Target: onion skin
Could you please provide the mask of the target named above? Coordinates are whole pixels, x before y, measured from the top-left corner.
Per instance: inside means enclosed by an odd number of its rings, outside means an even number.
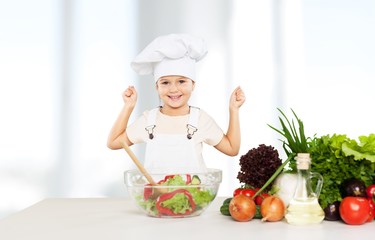
[[[284,203],[282,199],[276,196],[269,196],[263,200],[260,210],[263,218],[260,220],[263,222],[267,221],[272,222],[281,221],[284,217],[286,208]]]
[[[241,222],[245,222],[249,221],[253,219],[256,213],[256,205],[253,199],[244,195],[240,194],[234,197],[233,197],[229,204],[229,211],[232,218],[237,221]]]

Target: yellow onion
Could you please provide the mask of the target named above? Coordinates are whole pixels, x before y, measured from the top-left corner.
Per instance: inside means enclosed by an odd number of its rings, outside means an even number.
[[[253,199],[244,195],[240,194],[232,198],[229,205],[229,211],[232,218],[237,221],[242,222],[246,222],[252,220],[256,213],[256,205]]]
[[[275,196],[269,196],[264,199],[261,205],[260,210],[261,214],[263,218],[260,220],[263,222],[265,221],[274,222],[282,220],[285,214],[285,210],[286,210],[284,202],[279,197]]]

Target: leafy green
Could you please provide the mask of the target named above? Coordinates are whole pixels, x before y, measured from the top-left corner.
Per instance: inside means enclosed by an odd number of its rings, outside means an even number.
[[[151,199],[151,198],[146,201],[144,200],[142,195],[139,195],[135,197],[136,202],[140,205],[139,206],[143,208],[147,212],[151,215],[156,216],[158,212],[158,210],[156,208],[156,200]]]
[[[342,149],[346,156],[354,156],[354,160],[359,160],[366,159],[372,162],[375,162],[375,134],[371,134],[368,136],[360,136],[359,139],[360,143],[358,145],[357,141],[353,140],[343,143]]]
[[[165,200],[161,203],[162,206],[170,209],[176,214],[181,214],[186,212],[186,211],[191,209],[191,207],[188,198],[182,193],[176,193],[172,198]]]
[[[210,191],[206,190],[202,190],[196,187],[191,187],[186,189],[191,193],[196,206],[202,208],[206,206],[214,199],[215,195]]]
[[[353,154],[355,148],[355,152],[363,153],[367,149],[369,145],[374,144],[373,133],[368,137],[360,137],[364,147],[362,148],[360,144],[344,135],[339,135],[335,134],[331,136],[327,135],[312,140],[310,153],[312,158],[311,169],[312,171],[320,173],[323,177],[323,185],[319,199],[320,204],[324,208],[329,204],[337,201],[341,201],[340,186],[345,179],[352,178],[360,179],[365,182],[366,186],[372,184],[375,176],[374,171],[375,167],[375,163],[370,160],[374,155],[368,153],[372,151],[366,151],[370,159],[366,157],[362,157],[358,158],[359,154]]]
[[[166,186],[182,186],[186,185],[185,181],[181,175],[176,175],[171,178],[168,178],[166,182],[165,180],[165,182],[161,184],[163,185]]]

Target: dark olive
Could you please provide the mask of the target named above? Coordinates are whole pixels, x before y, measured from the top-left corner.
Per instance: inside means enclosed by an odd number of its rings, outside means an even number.
[[[349,196],[360,197],[366,197],[366,188],[365,184],[362,180],[358,179],[350,178],[352,179],[347,179],[343,181],[340,187],[340,190],[342,198]]]
[[[339,211],[340,202],[338,201],[335,202],[330,204],[326,207],[324,208],[325,218],[323,219],[330,221],[336,221],[341,219]]]

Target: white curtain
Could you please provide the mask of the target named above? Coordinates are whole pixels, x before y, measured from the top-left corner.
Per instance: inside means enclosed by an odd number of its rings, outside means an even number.
[[[234,0],[154,0],[76,0],[0,1],[0,192],[0,218],[48,197],[76,197],[127,196],[123,181],[123,171],[135,167],[123,151],[112,151],[106,148],[107,135],[123,103],[121,93],[129,85],[137,86],[140,98],[131,121],[144,111],[160,103],[149,77],[137,77],[130,68],[129,63],[138,52],[156,36],[173,32],[186,32],[205,37],[210,51],[199,67],[197,85],[191,103],[207,111],[225,131],[228,123],[228,104],[230,93],[239,84],[247,94],[247,101],[241,109],[242,146],[238,157],[227,157],[209,146],[204,146],[204,156],[208,166],[223,169],[223,181],[218,195],[229,196],[240,184],[236,178],[239,168],[238,161],[241,155],[262,143],[275,146],[283,158],[278,135],[266,125],[278,125],[277,106],[288,112],[292,107],[305,123],[306,131],[310,136],[337,133],[347,134],[354,138],[374,132],[374,115],[372,111],[374,99],[375,59],[374,2],[370,0],[297,0],[254,0],[248,1]],[[143,159],[144,145],[132,147],[139,157]]]

